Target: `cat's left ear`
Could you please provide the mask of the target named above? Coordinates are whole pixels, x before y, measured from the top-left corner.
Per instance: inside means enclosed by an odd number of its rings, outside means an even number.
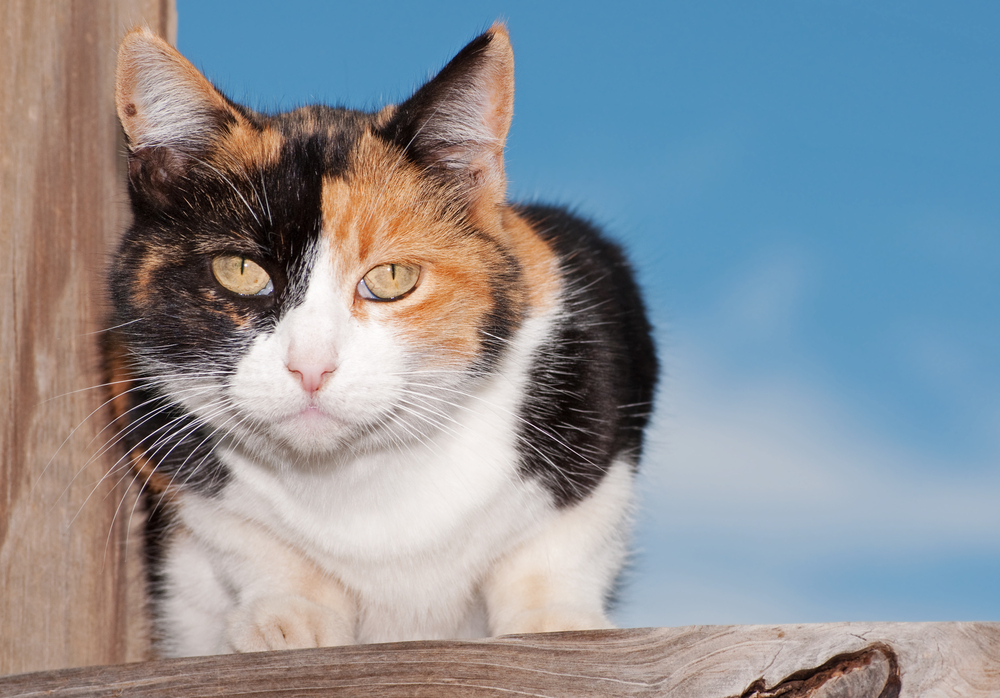
[[[429,171],[451,185],[456,185],[471,207],[504,203],[506,190],[503,160],[503,151],[513,112],[514,74],[513,54],[506,27],[496,23],[491,29],[471,42],[434,78],[400,106],[382,131]]]
[[[237,122],[239,115],[227,101],[196,68],[167,43],[146,28],[137,27],[123,37],[118,54],[115,97],[118,115],[126,135],[129,149],[130,180],[137,192],[151,202],[162,203],[172,185],[209,152],[220,134]]]

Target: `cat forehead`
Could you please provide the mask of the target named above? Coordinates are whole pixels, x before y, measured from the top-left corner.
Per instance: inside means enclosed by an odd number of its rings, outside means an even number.
[[[320,105],[312,105],[273,115],[260,115],[246,110],[240,115],[246,117],[232,121],[215,143],[210,159],[215,166],[238,173],[280,166],[286,168],[290,176],[296,176],[296,166],[313,168],[315,174],[336,175],[347,171],[356,145],[364,133],[377,129],[392,111],[391,107],[374,114]]]
[[[379,135],[379,130],[397,109],[391,106],[373,114],[323,106],[307,106],[282,114],[234,123],[217,143],[212,160],[220,176],[244,179],[254,171],[266,171],[299,188],[311,181],[319,190],[321,228],[329,234],[364,219],[368,223],[377,223],[390,216],[398,225],[408,220],[425,229],[458,222],[447,205],[447,193],[427,180],[402,149]]]
[[[231,212],[279,228],[295,221],[298,227],[311,228],[307,221],[314,219],[317,231],[334,238],[355,235],[360,227],[370,233],[357,240],[359,255],[367,257],[369,244],[377,237],[385,241],[386,229],[418,228],[427,233],[437,228],[461,223],[448,203],[448,193],[428,180],[400,147],[381,135],[379,130],[396,108],[391,106],[373,114],[323,106],[307,106],[285,113],[269,116],[245,112],[246,118],[233,121],[206,158],[201,187],[216,192],[212,197],[216,207],[222,196],[231,202]]]

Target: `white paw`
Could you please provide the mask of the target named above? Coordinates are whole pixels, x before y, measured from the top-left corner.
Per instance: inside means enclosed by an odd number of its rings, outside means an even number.
[[[276,595],[253,599],[237,608],[228,619],[227,638],[234,652],[249,652],[273,650],[309,648],[354,644],[353,622],[336,611],[299,596],[291,595]]]
[[[570,607],[551,606],[542,608],[525,610],[515,614],[506,621],[492,630],[497,635],[537,633],[614,628],[614,626],[603,613],[582,610]]]

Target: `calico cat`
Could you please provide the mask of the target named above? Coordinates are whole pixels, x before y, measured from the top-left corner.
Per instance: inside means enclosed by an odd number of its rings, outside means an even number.
[[[371,113],[314,105],[271,116],[229,101],[174,49],[145,29],[132,30],[120,44],[115,103],[128,143],[128,180],[133,217],[109,272],[114,322],[106,349],[117,431],[141,485],[148,516],[146,548],[157,647],[163,656],[610,627],[605,607],[626,555],[633,485],[658,368],[643,305],[624,255],[590,224],[559,208],[506,203],[503,149],[512,114],[513,57],[506,29],[498,24],[472,42],[406,102]]]

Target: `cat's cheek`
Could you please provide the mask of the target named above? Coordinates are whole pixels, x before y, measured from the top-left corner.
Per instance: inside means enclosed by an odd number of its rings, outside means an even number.
[[[333,418],[346,424],[369,425],[380,421],[393,411],[399,402],[407,373],[406,351],[393,334],[384,327],[361,328],[341,349],[341,364],[316,394],[316,402],[322,410]]]

